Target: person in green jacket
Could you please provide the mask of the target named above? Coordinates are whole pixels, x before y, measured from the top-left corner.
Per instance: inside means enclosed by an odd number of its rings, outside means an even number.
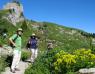
[[[22,40],[21,36],[23,32],[24,31],[20,28],[16,31],[18,32],[11,37],[9,39],[10,42],[13,46],[14,51],[13,52],[13,58],[11,68],[11,72],[15,73],[15,71],[19,71],[19,70],[18,66],[20,61],[21,55],[21,49],[22,45],[21,47],[22,43],[21,44]]]

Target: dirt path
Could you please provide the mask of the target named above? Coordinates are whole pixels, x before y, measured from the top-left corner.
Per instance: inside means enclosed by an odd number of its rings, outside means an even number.
[[[8,66],[5,70],[5,72],[0,73],[3,74],[24,74],[26,68],[28,68],[28,66],[29,66],[27,62],[23,62],[21,61],[19,65],[19,67],[20,71],[16,71],[16,73],[14,73],[10,72],[10,68]]]

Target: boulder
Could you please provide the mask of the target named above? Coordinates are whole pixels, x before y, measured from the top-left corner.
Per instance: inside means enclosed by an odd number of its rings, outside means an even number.
[[[79,72],[79,74],[95,74],[95,68],[88,68],[90,69],[85,68],[84,69],[80,69]]]
[[[79,72],[81,74],[88,74],[89,73],[87,68],[83,68],[85,69],[80,69]]]
[[[13,49],[9,46],[5,45],[2,47],[0,47],[0,56],[6,55],[4,56],[8,55],[12,55]]]
[[[89,68],[88,72],[89,70],[89,73],[94,73],[95,74],[95,68]]]

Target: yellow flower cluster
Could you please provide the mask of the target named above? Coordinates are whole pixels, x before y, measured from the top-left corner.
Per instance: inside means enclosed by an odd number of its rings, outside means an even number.
[[[66,52],[62,50],[58,53],[55,55],[56,62],[55,60],[54,64],[55,70],[59,70],[60,66],[64,65],[68,68],[71,68],[73,64],[74,65],[77,65],[78,63],[81,64],[81,62],[85,62],[89,65],[90,64],[91,65],[95,65],[95,53],[94,55],[90,49],[82,49],[84,48],[76,50],[71,54]],[[79,61],[80,61],[80,62],[79,63]]]
[[[92,52],[91,51],[90,49],[86,49],[82,48],[84,49],[79,49],[75,50],[74,54],[79,55],[87,55]]]
[[[64,50],[61,51],[55,55],[56,60],[57,59],[55,63],[54,61],[55,70],[58,70],[58,67],[62,64],[66,64],[66,66],[72,65],[72,64],[76,63],[75,58],[76,60],[76,56],[63,51]]]
[[[95,53],[94,55],[90,49],[79,49],[75,51],[74,54],[74,56],[75,54],[77,58],[81,60],[84,60],[95,61]]]

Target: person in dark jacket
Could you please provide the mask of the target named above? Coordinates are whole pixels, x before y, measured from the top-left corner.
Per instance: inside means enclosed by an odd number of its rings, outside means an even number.
[[[33,61],[37,58],[38,52],[38,45],[37,47],[38,41],[36,35],[33,33],[29,40],[30,48],[30,49],[32,53],[31,58],[31,62],[35,62]]]

